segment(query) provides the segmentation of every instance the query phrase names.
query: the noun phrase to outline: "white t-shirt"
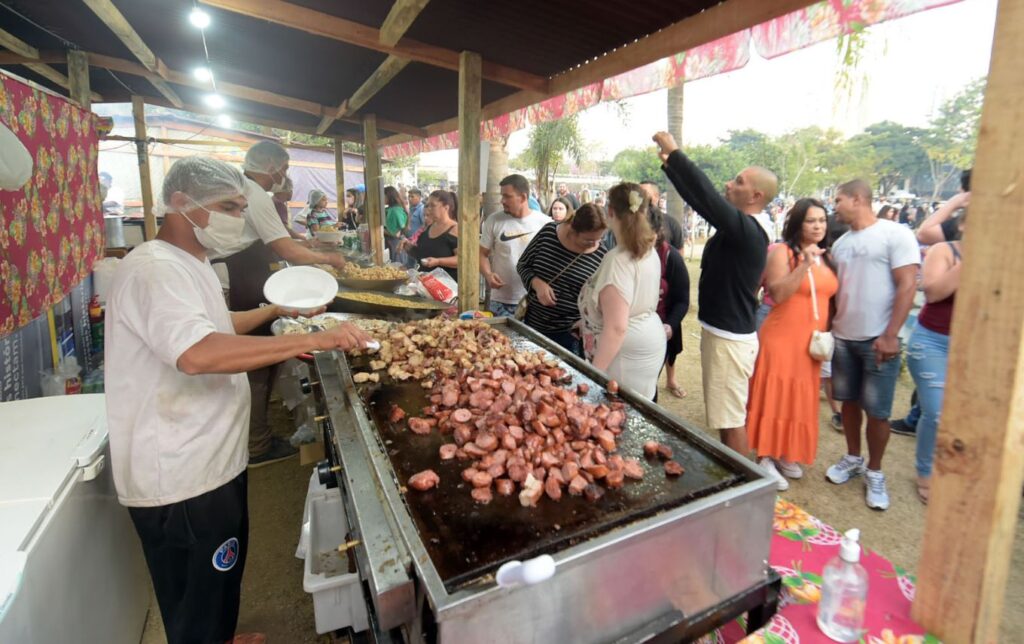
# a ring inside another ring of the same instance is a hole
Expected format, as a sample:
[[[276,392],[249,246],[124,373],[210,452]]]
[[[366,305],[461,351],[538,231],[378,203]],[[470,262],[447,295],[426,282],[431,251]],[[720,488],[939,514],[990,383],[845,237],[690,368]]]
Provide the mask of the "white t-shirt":
[[[178,358],[188,349],[211,333],[235,333],[216,275],[208,261],[203,261],[168,243],[156,239],[138,246],[121,262],[112,279],[105,322],[105,362],[108,426],[113,478],[121,504],[128,506],[161,506],[189,499],[213,490],[233,479],[246,468],[250,397],[249,385],[245,374],[186,375],[176,368]]]
[[[516,304],[526,293],[516,268],[519,259],[536,232],[553,220],[545,214],[532,209],[525,217],[517,218],[503,211],[496,212],[487,217],[483,224],[480,245],[490,251],[489,259],[492,271],[504,280],[505,286],[491,291],[491,300],[508,304]]]
[[[921,255],[919,246],[913,232],[906,227],[888,220],[879,220],[867,228],[857,231],[851,229],[839,238],[832,247],[831,252],[838,270],[839,288],[836,296],[837,312],[833,324],[833,334],[840,339],[859,341],[872,339],[881,335],[890,322],[896,290],[891,273],[896,268],[921,263]]]
[[[288,232],[277,211],[269,194],[253,181],[246,176],[245,190],[244,195],[248,203],[243,213],[245,224],[242,235],[238,243],[232,248],[217,249],[208,253],[210,260],[219,259],[230,256],[247,248],[257,241],[261,241],[265,244],[269,244],[277,239],[290,237]]]

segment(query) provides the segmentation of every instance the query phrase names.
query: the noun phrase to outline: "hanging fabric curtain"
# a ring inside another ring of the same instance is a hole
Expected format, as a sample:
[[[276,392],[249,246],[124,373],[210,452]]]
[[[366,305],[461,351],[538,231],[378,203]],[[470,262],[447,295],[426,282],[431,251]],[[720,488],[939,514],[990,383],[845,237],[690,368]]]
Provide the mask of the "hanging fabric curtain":
[[[94,264],[104,253],[103,225],[97,171],[98,138],[93,114],[8,76],[0,73],[0,121],[13,132],[33,157],[32,178],[23,186],[15,191],[0,190],[0,337],[25,325],[61,300],[90,273]]]

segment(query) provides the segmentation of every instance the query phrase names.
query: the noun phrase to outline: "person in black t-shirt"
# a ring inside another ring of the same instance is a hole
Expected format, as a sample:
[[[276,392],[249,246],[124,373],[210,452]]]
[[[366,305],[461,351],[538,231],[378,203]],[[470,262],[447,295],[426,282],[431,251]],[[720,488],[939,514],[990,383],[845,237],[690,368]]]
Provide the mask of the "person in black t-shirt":
[[[758,342],[755,325],[757,294],[766,262],[769,234],[764,209],[777,193],[778,178],[769,170],[754,166],[746,168],[727,184],[724,198],[702,171],[682,153],[672,135],[666,132],[659,132],[652,138],[658,146],[663,170],[682,198],[717,231],[707,242],[702,259],[698,298],[698,318],[702,326],[701,353],[704,398],[708,429],[719,431],[722,442],[743,455],[747,455],[746,412],[749,379],[752,374],[758,351]]]

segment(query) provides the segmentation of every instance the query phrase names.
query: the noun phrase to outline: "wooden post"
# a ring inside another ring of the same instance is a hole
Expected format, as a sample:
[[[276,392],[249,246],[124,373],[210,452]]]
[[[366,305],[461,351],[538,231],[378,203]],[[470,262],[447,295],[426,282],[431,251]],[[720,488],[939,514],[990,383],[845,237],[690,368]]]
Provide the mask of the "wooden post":
[[[343,141],[341,137],[334,137],[334,148],[336,177],[337,207],[338,222],[343,221],[344,217],[345,203],[345,185],[344,164]]]
[[[365,208],[374,262],[378,265],[383,265],[383,209],[381,201],[381,188],[380,183],[382,176],[377,139],[376,116],[371,113],[363,117],[365,168],[364,172],[365,196]]]
[[[673,135],[679,146],[683,146],[683,118],[684,96],[684,82],[680,81],[677,85],[668,89],[667,97],[668,132]],[[684,202],[670,181],[666,195],[667,214],[681,224],[683,224]]]
[[[937,637],[950,642],[997,642],[1024,475],[1024,282],[1019,278],[1024,270],[1024,220],[1022,170],[1024,163],[1024,66],[1024,0],[1000,0],[972,182],[969,229],[965,235],[964,262],[954,310],[943,410],[940,423],[913,617]]]
[[[459,59],[459,146],[458,195],[459,201],[458,228],[459,232],[458,259],[459,312],[479,309],[480,303],[479,292],[480,184],[481,68],[481,56],[472,52],[461,52]]]
[[[76,102],[85,110],[91,110],[91,97],[88,58],[86,52],[78,50],[68,50],[67,55],[69,90],[71,99]]]
[[[150,171],[146,125],[145,120],[145,104],[142,96],[132,95],[132,102],[135,133],[140,179],[140,187],[144,212],[144,240],[154,239],[157,233],[156,217],[153,211],[154,207]]]

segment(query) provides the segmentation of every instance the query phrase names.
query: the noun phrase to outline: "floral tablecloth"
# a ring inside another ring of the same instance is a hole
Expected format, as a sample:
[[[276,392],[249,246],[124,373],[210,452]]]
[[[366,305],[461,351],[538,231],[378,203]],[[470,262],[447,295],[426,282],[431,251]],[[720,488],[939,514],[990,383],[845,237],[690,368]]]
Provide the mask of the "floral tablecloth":
[[[745,638],[745,619],[740,618],[702,639],[703,644],[725,644],[741,641],[745,644],[821,643],[832,642],[818,628],[815,621],[817,606],[821,593],[821,573],[826,563],[838,554],[841,534],[831,527],[792,503],[779,498],[776,502],[769,564],[784,578],[779,611],[765,627]],[[861,562],[870,576],[866,620],[867,631],[860,641],[866,644],[937,644],[939,640],[926,632],[910,618],[910,612],[915,590],[915,577],[876,553],[863,548]]]

